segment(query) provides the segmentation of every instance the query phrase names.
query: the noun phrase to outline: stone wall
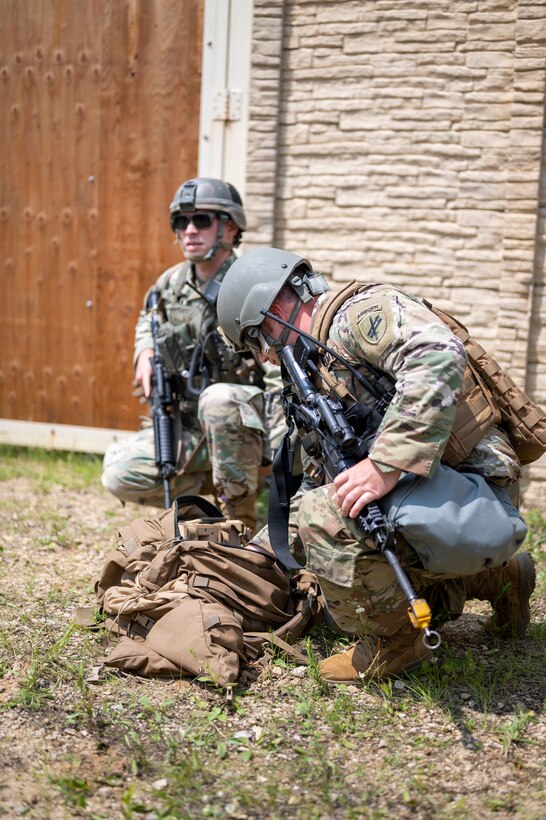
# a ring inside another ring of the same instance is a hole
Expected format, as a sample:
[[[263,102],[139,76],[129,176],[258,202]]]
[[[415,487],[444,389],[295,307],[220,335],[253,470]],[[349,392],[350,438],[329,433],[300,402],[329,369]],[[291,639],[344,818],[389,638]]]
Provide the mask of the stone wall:
[[[546,407],[546,152],[543,150],[539,190],[538,215],[533,265],[533,290],[531,296],[531,316],[528,352],[526,389],[541,406]],[[528,485],[524,491],[525,502],[528,507],[537,507],[546,510],[546,457],[526,469]]]
[[[546,169],[543,164],[544,114],[546,67],[546,2],[535,0],[254,0],[254,11],[246,207],[251,222],[245,246],[272,245],[308,255],[314,265],[339,283],[350,278],[392,282],[455,312],[537,400],[546,404],[546,329],[544,325],[544,230],[546,210]],[[546,506],[546,458],[532,468],[525,503]]]

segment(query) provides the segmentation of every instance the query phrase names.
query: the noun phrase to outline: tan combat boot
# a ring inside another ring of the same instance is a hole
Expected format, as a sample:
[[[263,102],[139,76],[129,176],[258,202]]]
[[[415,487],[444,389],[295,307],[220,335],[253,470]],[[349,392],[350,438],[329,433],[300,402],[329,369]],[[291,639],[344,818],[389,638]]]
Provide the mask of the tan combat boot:
[[[227,519],[240,520],[250,529],[253,534],[256,534],[257,527],[256,504],[256,495],[244,495],[229,499],[222,498],[218,503],[223,514]]]
[[[361,639],[355,646],[344,652],[332,656],[320,662],[319,669],[322,678],[331,683],[350,683],[367,680],[377,680],[411,671],[432,657],[432,652],[423,643],[422,633],[418,633],[413,628],[410,634],[406,629],[387,639],[381,639],[374,641],[370,638]]]
[[[529,553],[521,552],[511,557],[505,565],[489,570],[483,570],[478,574],[464,578],[465,588],[467,599],[489,600],[493,609],[493,614],[486,624],[486,628],[517,636],[523,635],[530,621],[529,601],[535,587],[536,573],[533,559]]]

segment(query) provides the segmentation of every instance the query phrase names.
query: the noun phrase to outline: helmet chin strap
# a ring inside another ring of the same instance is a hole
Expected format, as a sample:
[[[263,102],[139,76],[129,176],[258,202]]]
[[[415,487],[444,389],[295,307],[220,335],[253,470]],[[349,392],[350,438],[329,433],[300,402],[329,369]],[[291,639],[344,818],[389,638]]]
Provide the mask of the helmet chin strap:
[[[218,214],[218,228],[215,241],[209,250],[205,255],[189,254],[184,254],[193,262],[208,262],[214,258],[219,249],[227,250],[230,251],[233,247],[234,244],[222,241],[223,239],[225,223],[228,221],[229,217],[223,214]]]
[[[300,332],[298,328],[293,323],[299,311],[302,302],[296,301],[287,322],[285,321],[269,311],[263,310],[259,311],[271,320],[283,325],[283,329],[277,339],[275,341],[261,330],[263,336],[273,349],[277,350],[281,349],[285,345],[289,335],[293,330]]]
[[[310,276],[306,273],[303,275],[294,274],[288,279],[286,284],[289,285],[298,297],[295,302],[288,320],[284,320],[267,310],[262,309],[259,313],[284,326],[276,341],[275,341],[261,331],[268,344],[278,352],[286,343],[290,333],[294,331],[301,335],[306,336],[299,328],[295,327],[294,322],[299,311],[302,305],[308,303],[314,298],[329,289],[329,288],[322,274],[317,274]]]

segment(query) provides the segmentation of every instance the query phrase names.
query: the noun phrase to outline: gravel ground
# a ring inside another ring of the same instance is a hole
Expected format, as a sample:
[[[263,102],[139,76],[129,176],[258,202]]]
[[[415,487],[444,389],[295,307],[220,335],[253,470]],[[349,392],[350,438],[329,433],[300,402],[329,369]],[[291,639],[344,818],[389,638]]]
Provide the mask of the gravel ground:
[[[142,515],[142,508],[121,505],[96,486],[79,490],[39,478],[19,476],[0,482],[0,545],[3,559],[0,592],[3,614],[0,653],[0,816],[41,818],[220,817],[376,818],[545,817],[546,733],[543,660],[546,613],[543,561],[532,605],[532,628],[520,642],[496,641],[481,628],[488,605],[473,605],[458,622],[447,625],[433,673],[378,687],[322,688],[309,672],[279,658],[267,667],[255,662],[245,670],[239,696],[229,705],[223,694],[198,683],[144,679],[113,673],[93,684],[86,680],[105,649],[105,638],[71,628],[76,607],[93,603],[93,582],[113,544],[117,527]],[[318,656],[328,653],[328,640],[319,632],[311,640]]]

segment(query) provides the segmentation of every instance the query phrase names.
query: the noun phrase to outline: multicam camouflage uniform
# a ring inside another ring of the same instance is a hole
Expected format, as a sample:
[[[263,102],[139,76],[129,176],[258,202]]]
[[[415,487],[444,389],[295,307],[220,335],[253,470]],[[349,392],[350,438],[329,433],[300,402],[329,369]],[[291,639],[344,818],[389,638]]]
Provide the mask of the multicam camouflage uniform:
[[[219,501],[228,503],[257,495],[259,466],[268,461],[286,429],[278,395],[282,387],[279,368],[233,357],[213,331],[217,328],[215,311],[198,291],[207,289],[197,281],[192,264],[186,261],[163,272],[154,286],[161,294],[160,309],[165,317],[160,332],[160,348],[167,366],[172,374],[186,373],[178,380],[183,394],[178,410],[176,424],[179,442],[178,474],[171,481],[171,494],[214,492]],[[163,490],[155,459],[153,429],[148,425],[135,437],[109,448],[104,459],[102,484],[121,500],[142,501],[163,505]],[[212,382],[197,398],[186,390],[187,373],[193,348],[203,342]],[[136,326],[134,364],[143,350],[153,348],[149,314],[142,310]],[[232,254],[217,272],[214,279],[221,281],[236,257]]]
[[[394,468],[431,478],[440,462],[451,431],[466,362],[463,345],[421,302],[398,290],[382,285],[375,285],[347,300],[335,315],[330,328],[328,344],[357,369],[372,379],[373,375],[366,367],[366,362],[382,371],[396,384],[396,393],[386,412],[370,452],[370,458],[385,472]],[[293,499],[290,521],[291,548],[296,557],[318,576],[331,613],[338,625],[347,632],[385,637],[391,636],[408,626],[407,602],[387,562],[373,551],[373,542],[366,540],[354,520],[344,517],[332,498],[334,489],[330,483]],[[425,594],[434,612],[443,611],[449,618],[461,614],[465,600],[465,580],[455,574],[443,575],[423,570],[415,551],[401,540],[395,550],[418,595]],[[496,428],[491,428],[459,469],[480,474],[493,483],[508,487],[519,479],[520,465],[504,433]],[[373,404],[373,398],[345,367],[329,360],[330,371],[363,403]],[[253,539],[258,543],[269,542],[268,532],[266,527]]]

